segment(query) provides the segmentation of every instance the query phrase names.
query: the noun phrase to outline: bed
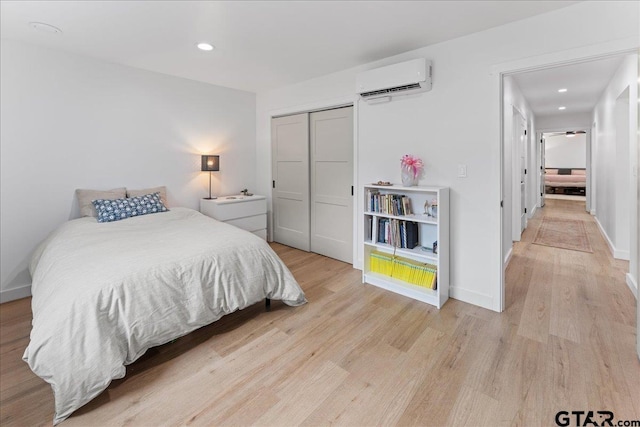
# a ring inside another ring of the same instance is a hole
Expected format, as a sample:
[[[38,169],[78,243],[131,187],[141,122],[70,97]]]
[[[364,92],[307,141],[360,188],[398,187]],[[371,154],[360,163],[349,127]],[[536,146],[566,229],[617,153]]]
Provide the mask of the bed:
[[[586,186],[586,169],[570,168],[545,168],[545,188],[547,193],[556,193],[559,189],[563,192],[567,191],[574,192],[584,193]]]
[[[172,208],[171,211],[100,224],[92,216],[66,222],[41,244],[31,260],[33,325],[29,343],[23,357],[34,373],[51,384],[55,399],[54,425],[61,422],[77,409],[101,393],[112,381],[125,376],[125,367],[143,355],[150,347],[161,345],[217,320],[224,315],[254,304],[266,298],[280,300],[293,307],[306,303],[305,295],[290,272],[265,241],[252,234],[185,208]]]

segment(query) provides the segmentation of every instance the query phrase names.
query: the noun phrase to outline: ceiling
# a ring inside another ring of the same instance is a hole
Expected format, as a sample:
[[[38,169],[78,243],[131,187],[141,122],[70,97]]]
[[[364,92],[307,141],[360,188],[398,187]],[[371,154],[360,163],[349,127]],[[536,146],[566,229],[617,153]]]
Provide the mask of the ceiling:
[[[258,91],[295,83],[432,44],[455,38],[568,6],[577,1],[219,1],[4,1],[0,2],[0,37],[89,56],[111,62],[243,90]],[[27,24],[32,21],[43,22],[60,28],[64,33],[56,34],[36,31]],[[202,52],[194,46],[203,40],[217,46],[212,52]]]
[[[586,113],[593,111],[601,95],[615,72],[621,64],[623,56],[614,56],[609,58],[535,71],[517,74],[513,76],[523,95],[526,99],[535,116],[547,116],[552,115]],[[563,93],[557,92],[560,88],[568,89]],[[562,111],[558,109],[561,105],[567,108]]]

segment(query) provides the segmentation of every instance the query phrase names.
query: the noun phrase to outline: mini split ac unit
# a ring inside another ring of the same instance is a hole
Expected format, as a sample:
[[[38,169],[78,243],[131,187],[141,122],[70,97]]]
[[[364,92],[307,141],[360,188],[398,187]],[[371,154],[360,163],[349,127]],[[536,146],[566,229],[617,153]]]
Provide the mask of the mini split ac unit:
[[[376,99],[380,102],[395,96],[412,94],[431,90],[432,86],[432,68],[431,61],[422,58],[366,71],[357,75],[356,80],[356,91],[362,98],[368,101]]]

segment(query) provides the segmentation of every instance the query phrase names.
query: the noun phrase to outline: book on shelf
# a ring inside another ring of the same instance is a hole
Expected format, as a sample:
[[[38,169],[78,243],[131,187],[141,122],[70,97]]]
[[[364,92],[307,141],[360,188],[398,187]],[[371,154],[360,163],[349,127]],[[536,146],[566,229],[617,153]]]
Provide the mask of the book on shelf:
[[[405,195],[388,193],[389,194],[382,194],[376,189],[367,189],[366,194],[366,200],[368,211],[372,212],[398,216],[412,215],[411,199]]]
[[[386,244],[403,249],[413,249],[417,246],[419,246],[419,228],[416,222],[394,219],[384,218],[380,218],[378,222],[378,235],[377,242]],[[372,229],[372,236],[374,235]]]
[[[413,213],[411,207],[411,199],[405,196],[402,196],[402,203],[404,214],[405,215],[410,215]]]

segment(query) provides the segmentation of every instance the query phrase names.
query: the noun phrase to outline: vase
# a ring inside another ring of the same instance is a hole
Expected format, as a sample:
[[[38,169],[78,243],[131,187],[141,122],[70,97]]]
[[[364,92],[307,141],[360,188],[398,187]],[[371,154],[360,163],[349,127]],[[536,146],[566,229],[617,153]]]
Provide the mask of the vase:
[[[403,167],[402,169],[401,167],[401,179],[403,186],[408,187],[414,186],[418,184],[418,179],[414,175],[413,171],[407,168]]]

